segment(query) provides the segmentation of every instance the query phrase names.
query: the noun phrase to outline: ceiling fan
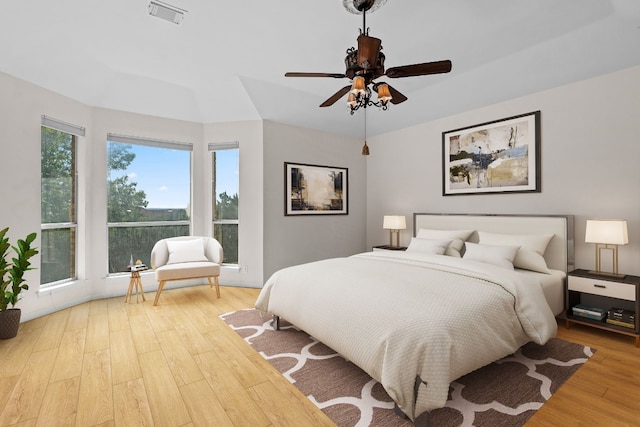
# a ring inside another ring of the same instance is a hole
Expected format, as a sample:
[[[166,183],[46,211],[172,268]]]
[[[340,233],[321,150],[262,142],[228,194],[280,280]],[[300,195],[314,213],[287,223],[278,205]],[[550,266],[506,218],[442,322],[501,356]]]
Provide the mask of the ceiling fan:
[[[349,12],[357,14],[362,13],[363,19],[363,26],[357,39],[358,46],[349,48],[345,60],[346,71],[342,73],[294,72],[286,72],[285,77],[314,77],[349,78],[353,83],[342,88],[321,104],[320,107],[329,107],[349,92],[347,103],[350,107],[352,115],[360,107],[377,106],[386,110],[389,102],[396,104],[406,101],[407,97],[386,83],[376,81],[379,77],[399,78],[446,73],[451,72],[452,65],[450,60],[439,61],[392,67],[385,70],[384,64],[386,56],[382,52],[382,43],[381,39],[369,36],[366,24],[366,11],[373,11],[385,4],[387,0],[343,0],[343,4]],[[378,100],[374,102],[371,98],[372,90],[378,94]]]

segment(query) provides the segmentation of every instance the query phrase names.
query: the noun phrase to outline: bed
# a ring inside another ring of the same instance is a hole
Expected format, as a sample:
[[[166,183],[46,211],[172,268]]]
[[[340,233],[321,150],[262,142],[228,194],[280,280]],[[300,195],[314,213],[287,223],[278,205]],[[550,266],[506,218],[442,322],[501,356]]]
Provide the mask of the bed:
[[[570,216],[469,215],[414,214],[414,235],[406,251],[375,251],[288,267],[273,274],[266,282],[256,302],[256,308],[286,320],[335,350],[380,382],[396,404],[397,412],[413,420],[418,425],[427,425],[429,411],[445,406],[450,383],[459,377],[513,353],[525,343],[532,341],[542,345],[556,334],[557,324],[554,317],[562,312],[564,305],[564,280],[572,262],[573,220]]]

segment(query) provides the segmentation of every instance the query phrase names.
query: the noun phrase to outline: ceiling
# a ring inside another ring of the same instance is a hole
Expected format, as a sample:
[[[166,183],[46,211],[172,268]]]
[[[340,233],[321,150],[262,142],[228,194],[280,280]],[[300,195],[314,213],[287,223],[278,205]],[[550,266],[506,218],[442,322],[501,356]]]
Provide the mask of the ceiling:
[[[3,22],[0,29],[0,70],[89,105],[204,123],[263,119],[354,136],[363,135],[362,111],[350,116],[345,99],[325,109],[317,106],[350,81],[329,78],[284,78],[285,71],[343,73],[346,49],[355,45],[363,17],[346,12],[341,0],[167,0],[171,4],[187,11],[182,23],[178,25],[147,15],[148,0],[30,0],[3,0]],[[640,64],[640,0],[391,0],[366,17],[371,36],[382,38],[387,67],[450,59],[454,66],[449,74],[386,80],[409,98],[405,103],[390,106],[388,112],[368,107],[368,135],[383,133]]]

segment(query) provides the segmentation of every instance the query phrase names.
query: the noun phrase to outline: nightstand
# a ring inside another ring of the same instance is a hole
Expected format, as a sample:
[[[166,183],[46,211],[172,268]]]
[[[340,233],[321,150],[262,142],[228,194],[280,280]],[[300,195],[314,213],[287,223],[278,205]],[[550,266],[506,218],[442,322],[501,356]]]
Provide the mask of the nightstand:
[[[576,323],[590,326],[634,337],[636,347],[640,347],[640,277],[630,275],[620,278],[590,273],[586,270],[579,269],[568,273],[568,278],[566,292],[566,328],[572,323]],[[607,323],[606,319],[596,320],[574,315],[573,309],[577,304],[607,311],[614,307],[623,309],[635,313],[635,325],[628,327]]]
[[[406,247],[400,246],[380,245],[379,246],[375,246],[373,247],[373,251],[389,250],[392,251],[404,251],[408,248]]]

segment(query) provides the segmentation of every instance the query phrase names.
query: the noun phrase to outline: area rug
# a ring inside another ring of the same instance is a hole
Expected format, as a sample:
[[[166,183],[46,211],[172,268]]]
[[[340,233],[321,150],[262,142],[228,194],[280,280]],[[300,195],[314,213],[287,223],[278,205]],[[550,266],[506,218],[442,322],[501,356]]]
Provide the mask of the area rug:
[[[410,427],[413,423],[395,415],[393,402],[380,384],[363,371],[328,347],[282,320],[280,331],[273,330],[271,316],[262,316],[257,309],[247,309],[221,315],[222,319],[340,427]],[[543,347],[531,342],[512,355],[491,364],[460,378],[452,383],[446,407],[432,411],[430,421],[433,426],[522,426],[574,372],[594,354],[594,349],[554,338]]]

